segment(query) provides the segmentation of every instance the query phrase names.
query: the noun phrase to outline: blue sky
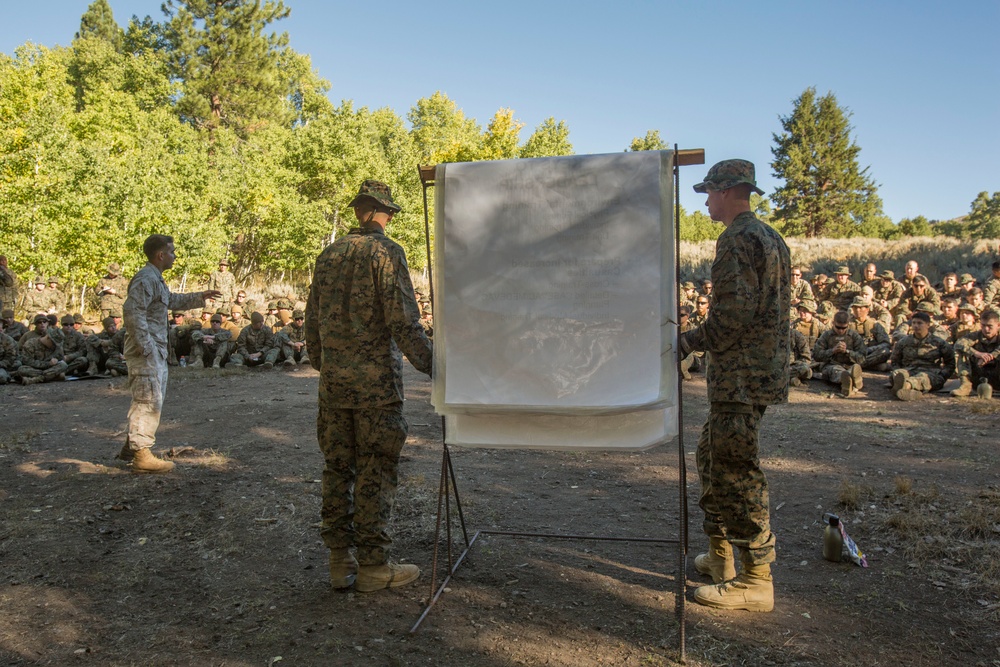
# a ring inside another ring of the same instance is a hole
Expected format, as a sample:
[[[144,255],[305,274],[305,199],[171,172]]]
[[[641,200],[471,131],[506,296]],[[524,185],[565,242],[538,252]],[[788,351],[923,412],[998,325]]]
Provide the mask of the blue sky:
[[[391,107],[403,117],[417,99],[441,90],[484,127],[497,108],[510,107],[525,125],[522,140],[548,115],[567,122],[576,153],[615,153],[652,128],[682,148],[705,148],[707,164],[734,156],[755,161],[760,185],[769,194],[777,184],[770,169],[772,134],[780,130],[778,116],[790,114],[793,100],[811,85],[821,94],[831,91],[850,110],[862,166],[868,166],[892,220],[919,215],[942,220],[966,214],[979,191],[1000,191],[1000,43],[994,31],[1000,22],[1000,1],[990,0],[945,3],[922,0],[884,2],[848,0],[835,3],[795,2],[617,2],[510,0],[502,3],[309,0],[284,0],[293,12],[274,27],[289,34],[293,49],[310,55],[315,69],[332,84],[332,100],[352,99],[356,106]],[[5,3],[0,33],[0,52],[9,53],[28,40],[49,46],[70,43],[89,0],[40,0]],[[133,14],[161,19],[160,0],[109,0],[123,28]],[[689,167],[682,171],[682,204],[690,210],[704,206],[704,197],[690,191],[708,167]]]

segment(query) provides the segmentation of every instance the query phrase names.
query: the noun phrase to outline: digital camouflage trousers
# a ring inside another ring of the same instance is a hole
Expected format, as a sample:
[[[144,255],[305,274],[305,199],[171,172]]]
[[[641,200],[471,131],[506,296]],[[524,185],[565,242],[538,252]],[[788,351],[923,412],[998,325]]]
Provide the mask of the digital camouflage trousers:
[[[357,561],[363,565],[378,565],[386,562],[386,552],[391,542],[387,528],[397,489],[399,456],[409,429],[400,403],[373,408],[349,409],[330,408],[320,404],[317,425],[318,442],[325,460],[322,482],[321,537],[330,550],[357,546]]]
[[[759,424],[767,406],[713,401],[699,440],[696,457],[702,490],[699,503],[705,514],[704,529],[708,536],[725,538],[736,547],[744,549],[752,563],[759,565],[775,561],[775,538],[770,529],[769,512],[768,483],[759,463]]]

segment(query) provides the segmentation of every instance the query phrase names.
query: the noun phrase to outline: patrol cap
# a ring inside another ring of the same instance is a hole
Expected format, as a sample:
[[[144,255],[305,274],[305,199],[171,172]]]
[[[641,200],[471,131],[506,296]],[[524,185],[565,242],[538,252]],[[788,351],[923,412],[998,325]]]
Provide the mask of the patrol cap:
[[[693,185],[694,192],[705,193],[709,190],[724,190],[744,183],[749,184],[757,194],[763,195],[764,191],[757,187],[755,179],[755,168],[752,162],[740,159],[722,160],[711,167],[703,182]]]
[[[971,274],[965,273],[961,275],[959,280],[960,284],[964,284],[970,282],[975,282],[975,278]]]
[[[54,326],[58,324],[59,319],[57,315],[53,313],[46,314],[50,326]]]
[[[895,280],[894,272],[890,270],[885,270],[878,276],[884,280]]]
[[[44,283],[44,277],[40,275],[36,276],[33,282],[37,284],[38,283]]]
[[[282,298],[277,301],[277,305],[278,309],[284,309],[289,310],[292,308],[292,304],[290,300]]]
[[[120,311],[111,311],[109,314],[110,317],[115,318],[121,319],[122,315]]]
[[[59,284],[60,280],[58,276],[50,276],[47,280],[48,283],[55,283]]]
[[[216,310],[215,314],[218,315],[224,315],[228,316],[230,314],[223,308],[221,307]]]
[[[816,275],[812,278],[812,282],[816,283],[820,282],[825,284],[828,278],[825,274],[820,273]]]
[[[253,312],[250,319],[253,324],[263,323],[264,319],[263,315],[258,312]]]
[[[14,311],[10,309],[4,309],[0,314],[0,318],[5,319],[12,319],[14,316]]]
[[[119,264],[113,262],[108,265],[108,272],[116,275],[120,274],[121,268]]]
[[[692,281],[686,281],[682,284],[682,288],[686,290],[693,290],[697,289],[695,285]]]
[[[391,195],[391,190],[389,186],[383,182],[371,179],[367,179],[362,183],[356,196],[348,205],[353,208],[367,199],[372,200],[379,206],[386,208],[394,212],[401,212],[401,207],[394,202]]]
[[[222,316],[218,314],[215,314],[211,316],[211,320],[210,321],[214,323],[215,322],[222,323]]]
[[[871,308],[871,302],[867,299],[863,297],[857,297],[851,302],[851,307],[864,307]]]
[[[267,306],[268,310],[277,310],[278,306],[276,301],[270,301],[272,302],[268,302]]]
[[[68,314],[62,317],[60,321],[61,325],[68,326],[72,326],[75,322],[74,317]]]
[[[229,266],[229,265],[228,261],[224,258],[219,261],[219,265],[222,266]]]
[[[916,308],[916,312],[923,312],[931,314],[937,314],[938,310],[932,303],[924,301],[919,303]]]
[[[815,314],[816,312],[816,304],[814,301],[806,299],[799,302],[796,306],[797,309],[806,311]]]
[[[33,324],[37,324],[41,322],[48,323],[48,318],[46,314],[38,313],[33,319]]]
[[[835,275],[850,275],[851,271],[848,266],[844,265],[839,266],[835,272]]]
[[[304,319],[304,312],[301,310],[295,310],[292,315],[293,319]]]

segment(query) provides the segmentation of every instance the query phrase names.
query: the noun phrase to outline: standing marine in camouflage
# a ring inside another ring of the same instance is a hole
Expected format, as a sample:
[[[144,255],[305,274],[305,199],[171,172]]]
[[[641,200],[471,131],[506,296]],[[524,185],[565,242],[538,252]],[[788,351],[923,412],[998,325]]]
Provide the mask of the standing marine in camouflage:
[[[45,288],[44,280],[41,276],[37,276],[34,282],[34,288],[26,293],[24,297],[23,309],[27,315],[30,324],[32,319],[39,313],[48,313],[49,300]]]
[[[18,304],[18,281],[16,276],[13,271],[9,268],[7,256],[0,255],[0,310],[14,310]]]
[[[402,351],[417,370],[431,374],[432,346],[419,322],[419,313],[403,248],[385,235],[385,227],[401,209],[393,200],[387,184],[366,179],[350,204],[360,225],[325,248],[317,259],[305,315],[306,348],[313,368],[320,372],[317,438],[325,459],[321,535],[330,552],[330,578],[333,588],[351,587],[364,592],[406,585],[420,576],[416,565],[391,563],[386,556],[390,543],[388,523],[396,492],[399,456],[409,429],[403,414]]]
[[[96,291],[100,299],[101,320],[113,313],[122,313],[129,282],[121,274],[120,264],[110,263],[108,267],[107,275],[99,281]]]
[[[211,291],[216,291],[220,294],[218,306],[228,309],[235,297],[236,289],[236,283],[235,276],[228,269],[229,265],[227,259],[222,259],[219,263],[219,267],[217,271],[212,272],[209,277],[208,288]]]
[[[704,528],[710,539],[710,551],[695,558],[695,567],[700,573],[710,575],[716,584],[697,588],[694,601],[713,608],[772,611],[774,602],[770,565],[775,559],[775,537],[770,528],[768,486],[759,459],[759,424],[767,406],[787,401],[789,364],[790,257],[788,248],[779,233],[753,216],[749,203],[751,192],[764,193],[756,186],[754,164],[744,160],[725,160],[711,167],[705,181],[694,186],[695,192],[706,193],[710,218],[726,225],[717,242],[716,257],[711,269],[713,286],[712,307],[704,324],[678,337],[681,354],[704,349],[708,354],[707,380],[710,411],[697,448],[697,463],[702,486],[700,505],[705,513]],[[741,572],[736,576],[733,546],[740,550]]]
[[[4,333],[3,324],[4,323],[0,322],[0,385],[7,384],[13,381],[19,376],[17,372],[21,364],[20,357],[20,351],[16,342],[9,336]]]

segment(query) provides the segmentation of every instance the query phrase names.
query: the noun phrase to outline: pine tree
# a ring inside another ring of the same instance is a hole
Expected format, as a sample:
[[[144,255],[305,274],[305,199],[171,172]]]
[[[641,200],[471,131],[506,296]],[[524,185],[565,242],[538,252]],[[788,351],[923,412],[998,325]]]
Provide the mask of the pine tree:
[[[177,106],[181,117],[196,126],[211,129],[227,127],[244,136],[268,124],[290,125],[294,117],[291,100],[299,85],[281,63],[293,59],[287,34],[264,34],[268,25],[289,15],[290,11],[281,0],[168,0],[162,7],[168,19],[165,32],[172,77],[181,82],[182,94]]]
[[[793,112],[780,120],[784,132],[773,135],[773,174],[785,184],[771,195],[776,207],[774,220],[788,234],[795,235],[841,237],[851,236],[874,226],[884,218],[881,201],[877,194],[877,186],[868,174],[868,167],[861,169],[858,163],[859,148],[851,138],[850,113],[839,106],[832,92],[817,98],[815,88],[807,88],[795,102]]]
[[[121,49],[124,33],[114,19],[112,10],[107,0],[95,0],[89,6],[81,18],[80,29],[75,35],[75,39],[98,38],[110,42],[117,51]]]

